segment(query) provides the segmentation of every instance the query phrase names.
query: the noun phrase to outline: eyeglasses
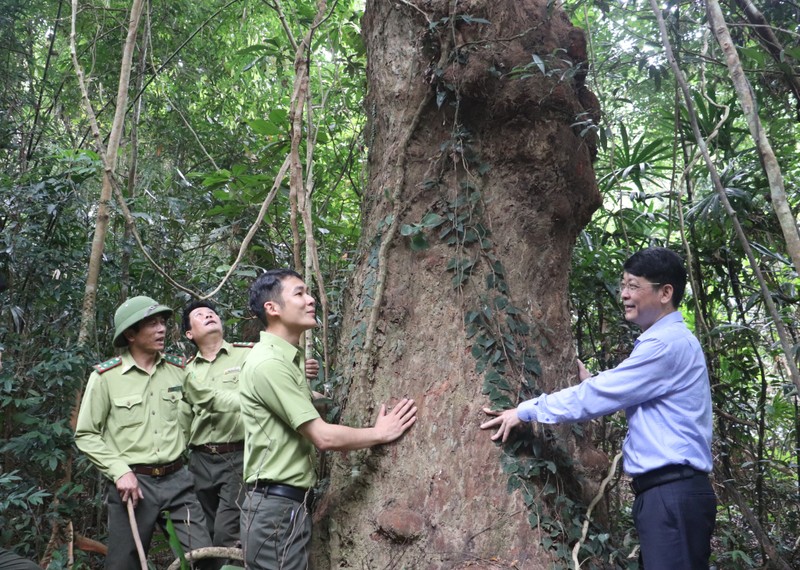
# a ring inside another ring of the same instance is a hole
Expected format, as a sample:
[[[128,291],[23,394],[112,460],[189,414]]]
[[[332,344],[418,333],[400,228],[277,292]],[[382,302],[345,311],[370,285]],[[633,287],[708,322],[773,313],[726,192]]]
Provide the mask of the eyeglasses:
[[[633,283],[619,282],[619,293],[621,294],[626,288],[631,294],[635,294],[642,290],[645,286],[649,285],[655,287],[662,285],[662,283],[656,282],[648,282],[644,285],[637,283]]]

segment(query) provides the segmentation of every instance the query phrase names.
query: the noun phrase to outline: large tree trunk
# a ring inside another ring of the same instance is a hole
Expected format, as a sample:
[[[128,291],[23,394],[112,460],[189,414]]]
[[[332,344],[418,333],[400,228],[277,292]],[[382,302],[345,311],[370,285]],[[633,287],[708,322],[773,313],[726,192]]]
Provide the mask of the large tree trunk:
[[[603,476],[596,471],[586,478],[586,462],[602,472],[605,459],[583,442],[573,440],[569,429],[530,431],[518,457],[506,456],[478,427],[491,397],[498,404],[577,382],[567,294],[571,250],[577,235],[600,203],[591,162],[594,149],[589,117],[597,116],[596,99],[585,87],[585,39],[560,11],[538,0],[486,0],[463,2],[436,0],[368,0],[362,29],[368,51],[370,183],[363,211],[363,240],[346,308],[337,365],[348,382],[341,387],[342,423],[364,426],[373,423],[380,403],[406,395],[415,399],[419,408],[417,425],[397,443],[368,452],[333,455],[325,458],[330,485],[316,509],[315,554],[317,568],[434,568],[483,567],[548,568],[554,551],[547,548],[557,494],[587,504]],[[524,494],[540,517],[532,529]],[[518,478],[525,464],[542,474]],[[513,68],[530,66],[521,76],[508,76]],[[522,485],[528,492],[508,492],[509,485]],[[547,482],[559,490],[541,493]]]

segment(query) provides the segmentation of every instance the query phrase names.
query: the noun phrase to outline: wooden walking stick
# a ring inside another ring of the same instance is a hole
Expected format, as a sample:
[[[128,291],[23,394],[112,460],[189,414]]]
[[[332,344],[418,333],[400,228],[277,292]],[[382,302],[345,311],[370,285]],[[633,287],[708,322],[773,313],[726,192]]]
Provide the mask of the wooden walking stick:
[[[140,536],[138,531],[138,527],[135,516],[133,502],[129,499],[127,502],[127,506],[131,530],[139,557],[142,570],[148,570],[147,562]]]

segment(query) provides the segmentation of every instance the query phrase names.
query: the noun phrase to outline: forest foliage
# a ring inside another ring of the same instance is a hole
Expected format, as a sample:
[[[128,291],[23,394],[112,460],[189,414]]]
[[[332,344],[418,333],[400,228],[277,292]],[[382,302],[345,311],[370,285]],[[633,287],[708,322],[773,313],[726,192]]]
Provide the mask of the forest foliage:
[[[317,3],[270,0],[148,1],[139,27],[116,177],[150,262],[136,241],[117,200],[113,200],[89,341],[79,342],[88,261],[104,167],[99,142],[94,139],[70,54],[70,18],[76,6],[76,52],[86,75],[89,96],[104,138],[110,133],[130,4],[119,0],[0,0],[0,275],[8,284],[0,296],[0,343],[5,346],[0,374],[0,545],[37,559],[46,555],[55,569],[70,564],[63,537],[48,548],[52,530],[71,520],[72,532],[103,540],[102,485],[95,470],[73,449],[70,416],[91,365],[109,356],[114,309],[130,294],[147,294],[178,309],[192,296],[215,291],[231,338],[252,338],[254,328],[243,297],[248,283],[262,268],[295,265],[297,240],[309,225],[293,224],[289,176],[283,178],[241,262],[223,283],[291,148],[297,42],[314,25]],[[715,415],[715,481],[721,501],[713,557],[722,568],[800,566],[800,415],[797,390],[786,362],[798,359],[800,281],[775,213],[765,171],[702,3],[668,2],[660,6],[676,61],[689,86],[703,145],[696,139],[650,3],[569,0],[564,7],[575,25],[586,30],[592,62],[587,84],[600,100],[602,117],[575,116],[574,128],[600,142],[595,168],[604,203],[575,245],[569,294],[578,356],[595,371],[615,366],[628,352],[637,333],[623,321],[617,296],[621,263],[631,252],[649,245],[669,245],[689,260],[692,286],[682,309],[709,357]],[[334,344],[340,321],[340,302],[352,264],[359,252],[360,212],[370,199],[364,195],[371,109],[364,107],[366,58],[360,35],[361,2],[330,2],[308,50],[308,99],[299,154],[308,191],[331,336],[314,340],[318,357]],[[782,175],[791,210],[800,207],[800,5],[786,1],[757,6],[764,21],[756,19],[746,0],[729,0],[721,6]],[[754,270],[698,149],[705,144],[793,347],[784,351]],[[602,537],[629,553],[635,542],[621,478],[607,493],[608,524]],[[595,422],[590,436],[612,457],[620,450],[625,419],[618,415]],[[508,72],[508,78],[546,72],[555,54],[532,54],[530,66]],[[335,359],[330,354],[321,382],[336,388]],[[76,565],[95,565],[95,556],[76,551]],[[172,351],[190,350],[174,329]]]

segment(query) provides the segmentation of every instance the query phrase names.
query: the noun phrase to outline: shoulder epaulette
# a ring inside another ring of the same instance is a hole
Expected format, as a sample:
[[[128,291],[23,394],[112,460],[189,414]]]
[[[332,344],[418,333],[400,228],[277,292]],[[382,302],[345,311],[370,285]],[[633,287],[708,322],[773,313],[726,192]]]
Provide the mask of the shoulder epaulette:
[[[233,342],[232,345],[236,347],[252,348],[254,347],[256,343],[254,342],[243,342],[239,341],[237,342]]]
[[[185,368],[186,362],[184,358],[180,356],[176,355],[168,354],[164,354],[163,357],[168,363],[181,368]]]
[[[102,374],[111,369],[118,366],[122,363],[122,357],[117,356],[98,364],[97,364],[92,367],[100,374]]]

